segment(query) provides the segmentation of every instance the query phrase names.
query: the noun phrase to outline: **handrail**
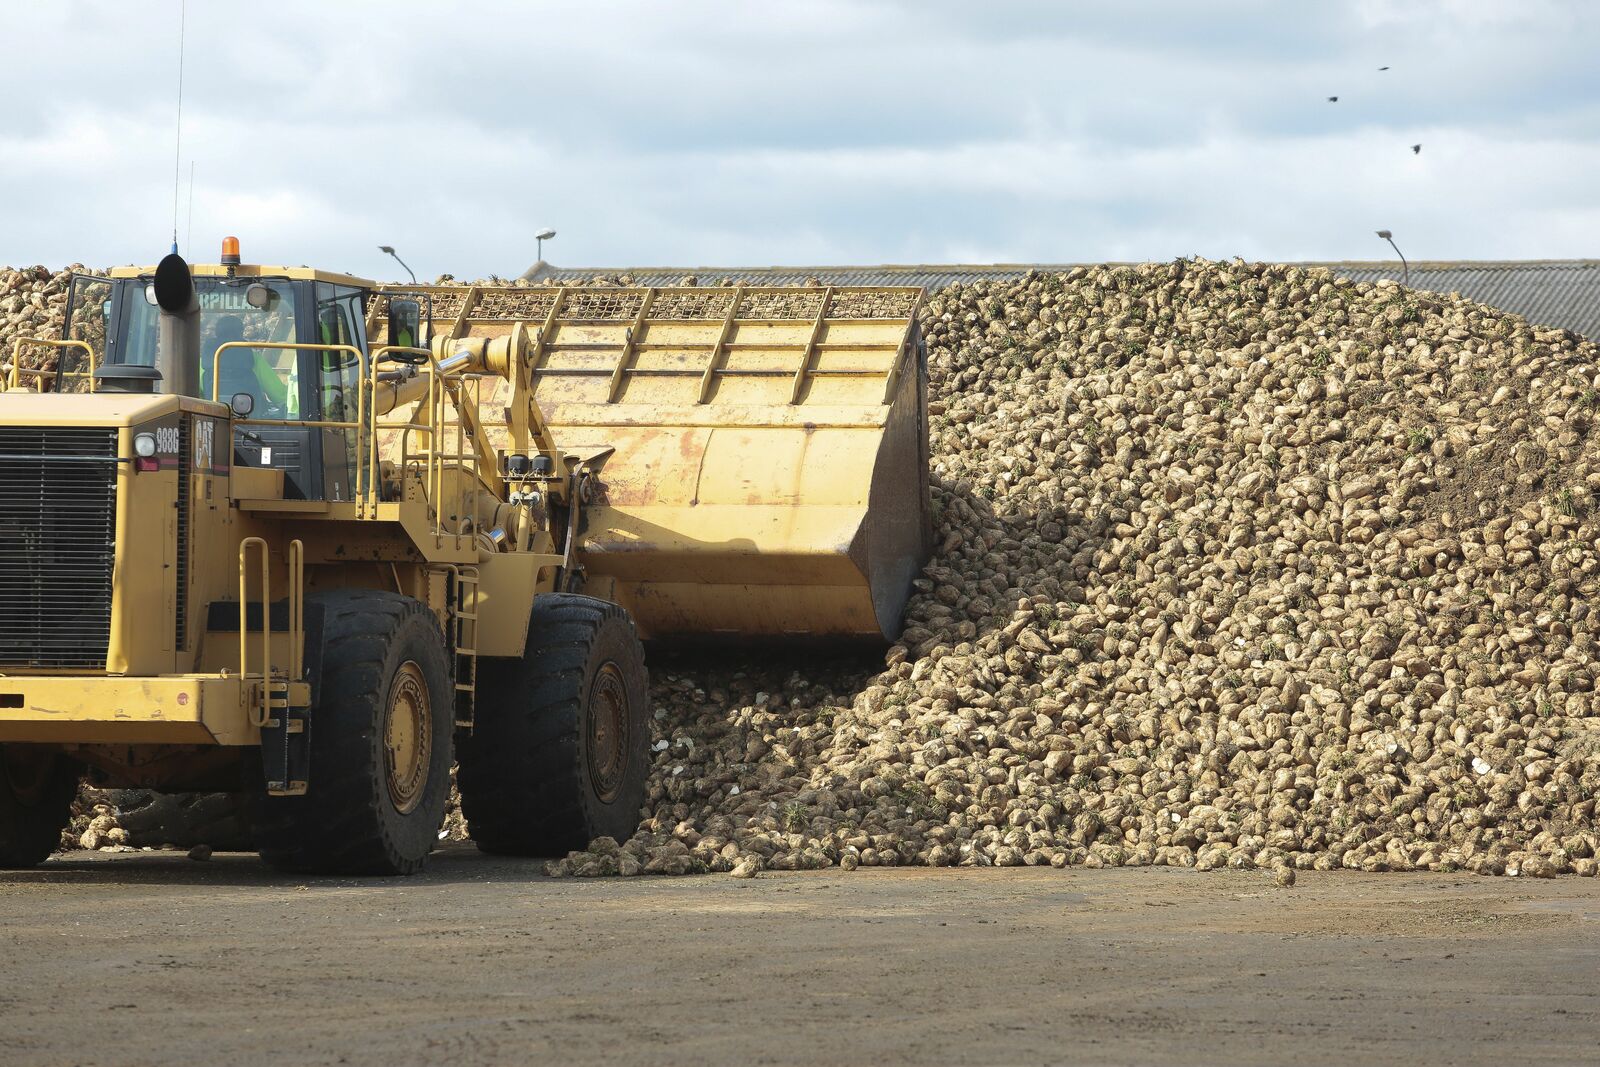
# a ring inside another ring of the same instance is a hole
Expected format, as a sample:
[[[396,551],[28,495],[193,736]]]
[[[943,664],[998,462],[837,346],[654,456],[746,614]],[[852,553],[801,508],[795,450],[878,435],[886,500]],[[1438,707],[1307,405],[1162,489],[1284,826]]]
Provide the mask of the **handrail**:
[[[249,561],[251,550],[259,548],[262,616],[260,691],[260,703],[248,710],[250,724],[259,728],[268,726],[272,718],[271,698],[272,682],[272,600],[270,594],[270,551],[267,542],[257,535],[241,539],[239,552],[239,657],[241,682],[250,682],[257,678],[251,674],[248,647],[248,603]],[[303,681],[304,663],[304,545],[300,539],[293,539],[288,547],[288,622],[289,656],[288,682]]]
[[[289,597],[290,665],[289,680],[295,682],[303,679],[304,627],[304,546],[300,538],[290,541],[288,562],[289,568]]]
[[[379,429],[399,429],[403,431],[401,459],[403,465],[407,455],[406,440],[413,429],[427,434],[427,444],[419,450],[423,467],[424,495],[433,511],[432,530],[436,547],[442,547],[445,535],[452,537],[452,548],[461,549],[462,534],[459,529],[447,530],[444,523],[443,493],[445,480],[440,438],[444,431],[446,402],[456,403],[447,387],[447,380],[462,377],[459,373],[446,372],[430,350],[401,346],[381,346],[372,352],[374,368],[380,356],[393,352],[405,352],[426,357],[426,364],[417,364],[417,374],[427,376],[427,391],[415,401],[424,415],[420,424],[411,420],[395,423],[378,423],[377,415],[379,381],[375,370],[367,382],[372,396],[365,404],[371,415],[372,448],[368,455],[368,487],[375,490],[378,476],[377,447],[376,435]],[[455,421],[458,454],[464,420],[459,413]]]
[[[270,701],[271,627],[269,557],[267,542],[257,535],[241,540],[239,552],[239,648],[241,681],[250,681],[248,650],[248,562],[250,549],[259,547],[262,602],[262,665],[259,716],[255,708],[249,709],[250,724],[259,728],[266,726],[271,718]]]
[[[13,345],[11,362],[6,379],[6,391],[14,390],[20,386],[19,374],[26,373],[39,377],[80,376],[82,372],[66,372],[58,370],[45,370],[38,368],[22,368],[19,364],[22,347],[26,344],[35,344],[57,349],[80,348],[86,353],[89,361],[88,376],[92,393],[96,365],[94,349],[88,342],[76,339],[68,340],[55,340],[31,337],[16,338]]]
[[[221,402],[218,394],[220,361],[221,354],[226,350],[239,349],[298,350],[347,352],[357,357],[364,378],[370,369],[369,358],[358,347],[345,344],[326,344],[291,342],[239,341],[230,341],[218,346],[213,353],[211,383],[211,399],[215,402]]]
[[[365,469],[366,479],[358,478],[355,492],[359,515],[375,518],[381,497],[378,432],[390,429],[426,431],[428,443],[417,450],[424,466],[424,492],[433,510],[434,537],[452,536],[456,549],[461,548],[461,531],[444,529],[442,500],[445,478],[439,436],[444,427],[445,403],[455,403],[444,379],[457,377],[444,371],[431,350],[413,346],[383,345],[364,353],[352,345],[239,341],[223,343],[214,351],[212,360],[211,399],[220,402],[220,356],[229,349],[305,350],[349,353],[356,356],[361,372],[357,389],[356,422],[319,419],[235,419],[236,425],[264,425],[356,430],[357,469]],[[424,362],[415,363],[418,375],[427,375],[427,391],[416,401],[425,415],[421,425],[415,421],[379,422],[378,409],[379,380],[376,367],[384,357],[397,353],[419,356]],[[458,439],[464,430],[459,415],[455,421]],[[402,461],[408,448],[402,441]]]
[[[428,422],[434,429],[429,433],[427,458],[430,477],[428,496],[434,512],[434,526],[435,548],[443,546],[443,465],[439,460],[444,430],[445,398],[439,371],[430,378],[430,410]]]
[[[220,359],[222,352],[233,349],[305,350],[329,352],[346,352],[355,356],[360,370],[356,388],[357,400],[357,415],[354,423],[325,420],[239,420],[243,424],[300,425],[314,427],[357,430],[355,446],[358,466],[360,461],[367,420],[365,383],[370,374],[371,363],[367,354],[354,346],[343,344],[321,344],[290,342],[268,342],[230,341],[218,346],[212,355],[211,400],[219,403]],[[360,497],[361,489],[357,486],[358,504],[365,510],[365,501]],[[368,441],[368,448],[375,447],[375,442]]]
[[[371,361],[375,364],[380,356],[386,355],[392,352],[403,352],[432,358],[432,353],[430,349],[412,346],[390,345],[383,345],[371,350],[370,355]]]
[[[433,376],[437,365],[431,350],[414,346],[383,345],[371,350],[370,357],[371,374],[363,382],[363,393],[370,389],[372,396],[369,404],[363,395],[364,410],[371,411],[370,443],[367,455],[368,475],[365,486],[365,493],[373,496],[372,514],[376,516],[376,502],[381,499],[378,482],[380,467],[378,453],[377,430],[390,427],[377,422],[378,416],[376,412],[378,383],[377,366],[381,358],[395,352],[424,356],[428,364],[425,372]],[[362,507],[366,507],[364,495]]]

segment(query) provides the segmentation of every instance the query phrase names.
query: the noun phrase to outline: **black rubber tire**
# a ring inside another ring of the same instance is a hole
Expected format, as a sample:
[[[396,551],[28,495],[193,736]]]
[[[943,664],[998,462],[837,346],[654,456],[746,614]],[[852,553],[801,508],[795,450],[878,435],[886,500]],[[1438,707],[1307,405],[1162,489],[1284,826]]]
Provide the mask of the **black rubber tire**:
[[[161,792],[145,788],[105,790],[106,798],[119,812],[118,823],[129,835],[128,844],[134,847],[172,845],[188,848],[205,843],[218,851],[255,851],[255,846],[247,816],[249,806],[246,796],[239,792]]]
[[[612,603],[577,594],[553,593],[535,598],[526,653],[521,660],[483,660],[480,668],[474,730],[459,741],[458,785],[469,834],[483,852],[511,855],[554,856],[585,847],[598,836],[624,841],[637,829],[649,768],[649,695],[643,649],[627,612]],[[622,708],[611,762],[597,770],[595,762],[607,749],[591,735],[597,706],[620,695]],[[600,778],[610,777],[610,790],[601,789]]]
[[[61,846],[61,833],[70,820],[72,804],[82,776],[79,766],[56,751],[27,745],[0,745],[0,869],[15,869],[32,867],[42,862]]]
[[[262,787],[252,791],[253,827],[257,847],[264,861],[286,871],[333,874],[393,875],[419,872],[435,845],[448,799],[454,725],[454,689],[443,636],[433,613],[422,602],[391,592],[371,590],[336,590],[306,597],[323,605],[323,665],[309,717],[311,743],[309,788],[303,796],[269,796]],[[403,664],[416,663],[427,690],[432,735],[426,776],[409,811],[402,812],[391,797],[386,766],[384,720]]]

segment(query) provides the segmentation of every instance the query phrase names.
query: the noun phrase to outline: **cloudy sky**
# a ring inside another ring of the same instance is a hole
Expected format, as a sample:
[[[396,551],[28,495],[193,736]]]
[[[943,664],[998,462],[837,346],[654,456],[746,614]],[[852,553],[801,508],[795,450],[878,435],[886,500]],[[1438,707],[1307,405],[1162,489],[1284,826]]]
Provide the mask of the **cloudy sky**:
[[[386,278],[398,272],[375,248],[393,243],[420,276],[518,274],[535,260],[535,232],[556,228],[545,257],[560,266],[721,265],[1139,260],[1189,255],[1282,259],[1384,259],[1375,229],[1390,227],[1411,259],[1600,256],[1600,4],[1585,0],[1134,0],[1111,4],[1038,0],[843,0],[491,3],[188,0],[178,218],[180,245],[209,260],[222,234],[238,234],[249,261],[312,264]],[[0,264],[154,262],[172,239],[179,0],[0,0],[9,105],[0,116]]]

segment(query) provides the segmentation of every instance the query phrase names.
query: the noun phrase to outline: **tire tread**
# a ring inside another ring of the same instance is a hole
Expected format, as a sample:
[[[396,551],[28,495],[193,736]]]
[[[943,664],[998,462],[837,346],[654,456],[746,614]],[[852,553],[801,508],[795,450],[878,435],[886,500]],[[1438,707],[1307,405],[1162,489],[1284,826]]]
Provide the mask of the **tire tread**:
[[[254,827],[260,854],[270,865],[295,872],[359,874],[412,874],[423,866],[425,857],[407,855],[394,838],[381,806],[389,804],[381,767],[371,767],[375,732],[383,714],[380,705],[386,686],[385,667],[391,647],[410,618],[426,617],[443,654],[443,638],[429,609],[419,601],[393,593],[365,590],[339,590],[317,595],[325,604],[323,675],[312,716],[313,782],[305,796],[257,798]],[[435,735],[435,745],[449,745],[449,725]]]
[[[604,627],[622,624],[634,649],[640,647],[627,613],[616,604],[576,594],[553,593],[535,599],[526,654],[519,661],[485,661],[479,678],[489,680],[489,689],[512,694],[500,708],[480,706],[473,734],[462,742],[458,784],[470,834],[482,851],[518,855],[554,855],[586,846],[595,827],[594,813],[588,807],[582,747],[582,701],[593,649]],[[642,784],[643,760],[632,769]],[[637,667],[643,675],[642,652],[637,652]]]

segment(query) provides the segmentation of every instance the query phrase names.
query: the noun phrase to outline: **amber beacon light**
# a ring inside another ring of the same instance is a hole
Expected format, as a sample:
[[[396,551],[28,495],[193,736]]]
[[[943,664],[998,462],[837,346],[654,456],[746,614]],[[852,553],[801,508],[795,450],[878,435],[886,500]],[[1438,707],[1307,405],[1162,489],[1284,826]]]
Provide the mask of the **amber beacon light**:
[[[220,261],[222,265],[236,266],[241,263],[240,254],[240,246],[238,238],[234,236],[223,237]]]

